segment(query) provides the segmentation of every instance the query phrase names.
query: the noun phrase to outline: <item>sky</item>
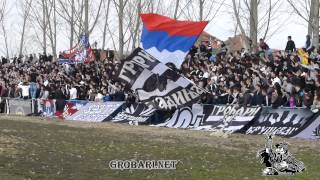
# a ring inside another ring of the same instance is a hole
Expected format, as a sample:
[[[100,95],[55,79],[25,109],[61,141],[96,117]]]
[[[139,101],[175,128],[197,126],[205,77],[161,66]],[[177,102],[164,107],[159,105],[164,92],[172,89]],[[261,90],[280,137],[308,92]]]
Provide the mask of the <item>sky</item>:
[[[275,34],[269,37],[266,41],[272,49],[284,49],[287,41],[287,36],[291,35],[296,44],[296,47],[303,47],[307,30],[306,22],[297,15],[291,13],[292,11],[290,7],[285,0],[279,0],[283,2],[277,11],[277,15],[273,19],[271,26],[271,31],[273,27],[280,27]],[[205,30],[205,31],[222,40],[226,40],[234,35],[234,22],[231,6],[223,6],[216,17],[209,23]],[[19,15],[21,11],[17,2],[22,2],[19,0],[13,1],[9,0],[8,11],[6,22],[6,27],[9,39],[10,56],[17,54],[19,47],[20,35],[22,19]],[[34,34],[34,29],[30,28],[33,25],[29,25],[29,29],[26,33],[26,44],[25,53],[35,52],[33,53],[41,53],[42,50],[40,44],[35,42],[37,37]],[[69,40],[64,37],[69,32],[65,29],[58,29],[58,39],[57,48],[58,52],[69,49]],[[96,42],[101,45],[102,43],[101,33],[102,34],[101,26],[97,26],[90,37],[91,43]],[[0,56],[4,55],[4,42],[1,32],[0,35]],[[113,49],[112,43],[108,43],[106,48]],[[115,21],[117,17],[113,14],[111,14],[113,20]],[[226,0],[229,4],[232,0]],[[248,27],[247,23],[242,26]],[[257,39],[261,38],[259,35]],[[111,42],[110,38],[108,42]]]
[[[291,35],[293,40],[295,41],[296,47],[303,47],[306,39],[305,38],[307,34],[307,23],[301,18],[298,15],[294,14],[289,4],[283,2],[277,13],[274,18],[273,22],[271,26],[280,27],[280,29],[276,31],[276,33],[266,40],[269,46],[274,49],[284,49],[286,45],[288,35]],[[206,28],[205,31],[209,32],[212,35],[222,40],[226,40],[230,37],[234,37],[234,21],[231,15],[230,16],[230,11],[227,7],[223,7],[220,11],[219,15],[210,22]],[[259,36],[258,35],[258,39],[263,37]],[[242,25],[245,26],[246,24]]]
[[[275,34],[267,40],[267,43],[271,48],[276,49],[284,49],[286,45],[287,39],[288,36],[291,35],[293,40],[295,41],[296,47],[303,47],[305,42],[305,37],[307,34],[307,27],[304,25],[302,25],[303,21],[297,19],[292,18],[288,22],[284,24],[281,30],[280,30]],[[232,29],[234,24],[230,23],[226,23],[224,19],[220,19],[218,18],[213,21],[209,23],[205,30],[206,31],[212,35],[222,40],[226,40],[234,35],[234,33]],[[262,37],[258,37],[258,39],[260,38]]]

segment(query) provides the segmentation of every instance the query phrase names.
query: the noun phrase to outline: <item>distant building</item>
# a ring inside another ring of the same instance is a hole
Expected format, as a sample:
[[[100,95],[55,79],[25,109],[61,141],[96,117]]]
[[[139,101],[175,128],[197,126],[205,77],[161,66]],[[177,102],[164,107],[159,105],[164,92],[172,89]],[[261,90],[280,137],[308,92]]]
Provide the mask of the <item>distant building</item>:
[[[247,38],[248,41],[249,39],[249,37],[247,37],[241,35],[237,35],[233,37],[229,37],[228,40],[225,41],[225,43],[227,47],[230,52],[239,51],[243,48],[247,49],[250,47],[245,47],[245,38]]]
[[[205,43],[207,45],[211,45],[211,47],[215,49],[219,49],[220,48],[223,41],[212,35],[207,32],[203,31],[202,33],[195,44],[195,46],[199,46],[201,43]],[[224,42],[226,45],[229,52],[232,52],[240,50],[243,48],[245,48],[245,40],[244,38],[250,39],[248,37],[244,37],[241,35],[237,35],[233,37],[230,37],[225,41]],[[247,50],[249,47],[246,48]]]
[[[207,45],[211,45],[212,48],[220,48],[220,46],[223,41],[208,33],[204,31],[203,31],[199,37],[195,44],[195,46],[199,46],[201,43],[205,43]]]

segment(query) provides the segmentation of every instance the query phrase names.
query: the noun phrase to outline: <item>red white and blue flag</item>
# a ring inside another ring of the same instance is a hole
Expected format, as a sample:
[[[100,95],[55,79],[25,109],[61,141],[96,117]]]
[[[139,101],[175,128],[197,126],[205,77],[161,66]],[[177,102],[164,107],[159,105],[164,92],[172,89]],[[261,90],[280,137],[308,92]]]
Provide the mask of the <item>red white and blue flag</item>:
[[[94,61],[95,57],[94,56],[93,50],[91,49],[88,36],[84,35],[82,35],[80,39],[80,42],[73,48],[67,51],[66,51],[62,54],[62,58],[59,58],[59,63],[62,64],[72,64],[83,63],[87,64]]]
[[[171,63],[175,64],[178,69],[184,60],[187,54],[192,46],[196,41],[208,23],[207,21],[201,21],[197,22],[191,21],[180,21],[156,14],[139,14],[143,22],[143,28],[141,38],[141,45],[146,51],[157,59],[164,63]]]

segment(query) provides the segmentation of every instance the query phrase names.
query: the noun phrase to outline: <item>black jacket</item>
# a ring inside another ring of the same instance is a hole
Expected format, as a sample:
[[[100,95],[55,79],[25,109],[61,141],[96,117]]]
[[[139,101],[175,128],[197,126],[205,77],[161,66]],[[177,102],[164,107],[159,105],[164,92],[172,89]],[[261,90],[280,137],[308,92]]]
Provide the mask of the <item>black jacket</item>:
[[[289,40],[287,43],[285,50],[285,51],[290,52],[288,51],[293,52],[296,50],[295,44],[293,40]]]
[[[254,106],[260,106],[265,104],[265,96],[262,96],[264,95],[260,92],[255,92],[253,97],[252,100],[251,104]]]

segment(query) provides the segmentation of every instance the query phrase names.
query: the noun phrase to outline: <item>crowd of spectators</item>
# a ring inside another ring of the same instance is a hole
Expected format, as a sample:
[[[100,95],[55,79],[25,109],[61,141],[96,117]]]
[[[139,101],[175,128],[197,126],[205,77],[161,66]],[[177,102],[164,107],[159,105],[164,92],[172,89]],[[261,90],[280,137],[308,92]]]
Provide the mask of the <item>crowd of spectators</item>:
[[[206,42],[202,43],[199,48],[194,47],[190,52],[182,66],[181,72],[208,92],[201,100],[202,103],[211,104],[236,104],[246,106],[260,105],[277,107],[281,106],[294,107],[320,108],[320,71],[319,67],[320,59],[320,53],[311,43],[310,36],[307,36],[306,44],[303,48],[297,49],[290,35],[285,50],[272,50],[263,39],[259,40],[257,51],[254,53],[244,49],[229,53],[222,42],[220,51],[216,54],[212,54],[213,50]]]
[[[110,78],[114,72],[114,66],[116,60],[112,57],[105,60],[97,60],[90,64],[60,64],[50,55],[40,54],[38,55],[31,55],[24,57],[23,56],[10,59],[2,57],[0,65],[0,97],[31,99],[41,98],[39,99],[62,99],[79,100],[102,101],[112,100],[115,101],[123,101],[125,98],[123,87],[117,82],[115,82]]]
[[[305,47],[297,50],[294,42],[289,35],[287,45],[284,51],[271,49],[263,39],[259,40],[257,51],[250,51],[243,48],[231,53],[223,42],[219,49],[214,49],[206,42],[201,43],[200,47],[193,47],[181,67],[180,72],[206,90],[207,93],[201,97],[201,103],[210,104],[236,104],[244,106],[260,106],[260,105],[277,107],[281,106],[319,108],[320,106],[320,71],[319,67],[320,59],[320,53],[312,44],[309,36],[307,36]],[[97,101],[105,101],[109,100],[118,101],[124,101],[126,97],[130,98],[134,101],[134,96],[129,91],[124,89],[119,82],[114,81],[111,77],[115,76],[115,70],[119,61],[112,57],[105,60],[97,60],[90,64],[61,65],[52,56],[43,54],[7,59],[2,56],[0,66],[0,97],[32,99],[38,98],[47,99],[71,99]]]

